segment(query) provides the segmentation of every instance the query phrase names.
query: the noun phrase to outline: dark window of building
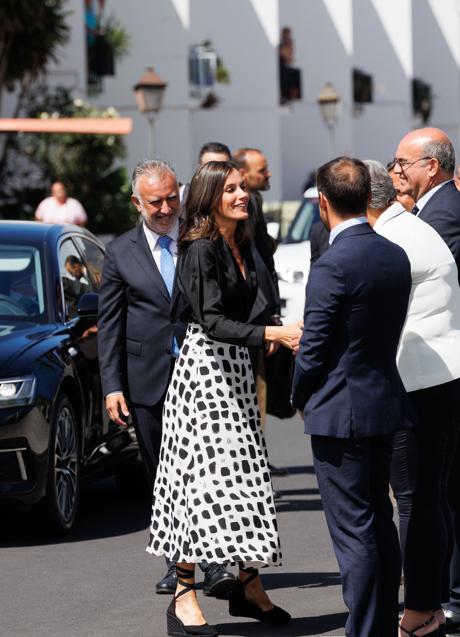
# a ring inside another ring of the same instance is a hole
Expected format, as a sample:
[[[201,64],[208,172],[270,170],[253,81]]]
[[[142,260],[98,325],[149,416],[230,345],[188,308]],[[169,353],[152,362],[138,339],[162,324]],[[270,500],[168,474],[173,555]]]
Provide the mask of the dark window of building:
[[[433,102],[431,85],[417,78],[413,78],[412,83],[412,106],[414,115],[419,116],[422,118],[423,123],[426,123],[430,117],[432,109],[432,102]]]
[[[358,69],[353,69],[353,102],[360,105],[373,102],[373,83],[372,76]]]

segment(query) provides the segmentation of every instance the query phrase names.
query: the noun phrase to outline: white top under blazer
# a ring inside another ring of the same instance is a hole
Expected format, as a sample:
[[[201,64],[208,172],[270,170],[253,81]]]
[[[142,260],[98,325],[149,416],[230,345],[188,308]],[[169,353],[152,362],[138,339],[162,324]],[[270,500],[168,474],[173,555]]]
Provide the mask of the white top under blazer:
[[[460,377],[460,292],[457,267],[452,253],[440,235],[429,225],[404,209],[399,203],[395,203],[380,215],[373,228],[378,233],[402,247],[407,254],[411,266],[412,286],[406,322],[402,332],[397,357],[398,369],[406,391],[410,392],[446,383]]]

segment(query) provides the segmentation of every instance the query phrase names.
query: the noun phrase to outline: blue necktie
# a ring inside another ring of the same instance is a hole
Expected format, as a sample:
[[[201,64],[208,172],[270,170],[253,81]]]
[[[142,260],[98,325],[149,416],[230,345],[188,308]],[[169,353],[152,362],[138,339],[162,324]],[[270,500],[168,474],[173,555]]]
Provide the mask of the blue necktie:
[[[170,297],[172,296],[175,272],[175,266],[173,257],[169,247],[172,240],[168,235],[159,236],[158,243],[161,249],[160,264],[160,271]],[[173,355],[177,357],[179,354],[179,347],[176,338],[173,336],[172,351]]]

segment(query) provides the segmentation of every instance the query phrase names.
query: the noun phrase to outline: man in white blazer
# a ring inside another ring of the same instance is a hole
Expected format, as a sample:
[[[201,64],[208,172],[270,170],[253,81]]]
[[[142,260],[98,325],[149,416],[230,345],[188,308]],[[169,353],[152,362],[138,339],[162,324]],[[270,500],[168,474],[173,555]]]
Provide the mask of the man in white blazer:
[[[371,200],[367,211],[368,221],[375,231],[406,250],[411,265],[412,287],[407,317],[401,337],[397,359],[399,372],[416,414],[417,422],[415,430],[398,432],[395,438],[392,471],[392,486],[397,499],[400,518],[400,534],[405,576],[405,609],[401,624],[403,630],[414,631],[425,622],[434,630],[446,621],[440,605],[446,593],[445,567],[451,548],[452,529],[450,512],[447,502],[447,486],[457,434],[457,423],[460,410],[460,292],[457,267],[451,251],[436,230],[416,216],[406,211],[395,199],[393,183],[384,166],[369,159],[366,163],[371,175]]]

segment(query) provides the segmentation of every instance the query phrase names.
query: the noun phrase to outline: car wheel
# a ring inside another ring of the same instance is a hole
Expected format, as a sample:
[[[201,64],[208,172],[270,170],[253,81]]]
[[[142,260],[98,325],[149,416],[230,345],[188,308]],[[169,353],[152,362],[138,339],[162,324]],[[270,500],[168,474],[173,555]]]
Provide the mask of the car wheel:
[[[77,430],[77,422],[72,404],[66,396],[62,395],[58,398],[52,424],[49,452],[49,461],[46,494],[41,504],[42,510],[42,521],[47,531],[57,534],[63,534],[71,529],[75,520],[79,497],[79,484],[80,454]]]

